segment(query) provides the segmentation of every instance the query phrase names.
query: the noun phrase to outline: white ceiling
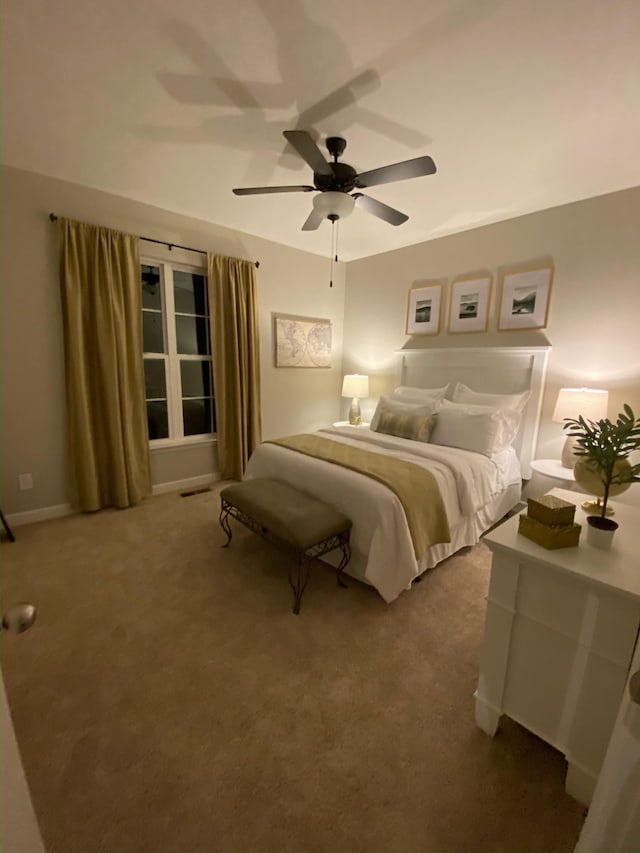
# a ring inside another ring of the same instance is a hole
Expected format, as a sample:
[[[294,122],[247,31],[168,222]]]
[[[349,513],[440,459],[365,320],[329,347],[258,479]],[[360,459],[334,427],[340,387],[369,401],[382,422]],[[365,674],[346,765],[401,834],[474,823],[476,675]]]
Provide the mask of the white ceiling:
[[[437,162],[437,175],[372,188],[366,193],[409,214],[409,222],[396,228],[358,209],[340,224],[340,260],[351,260],[599,194],[640,185],[640,0],[251,0],[4,0],[2,7],[2,162],[100,189],[324,255],[330,250],[330,225],[325,221],[316,233],[299,230],[311,208],[311,193],[235,197],[232,187],[311,183],[311,170],[286,144],[281,131],[296,128],[348,139],[344,160],[361,171],[427,154]]]

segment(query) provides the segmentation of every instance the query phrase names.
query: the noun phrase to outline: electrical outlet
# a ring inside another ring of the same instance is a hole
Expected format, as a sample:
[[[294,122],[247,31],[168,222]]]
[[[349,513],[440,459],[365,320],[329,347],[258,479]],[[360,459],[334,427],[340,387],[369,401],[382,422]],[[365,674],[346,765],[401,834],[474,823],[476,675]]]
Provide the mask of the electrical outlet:
[[[33,488],[33,478],[31,473],[19,474],[19,486],[20,490],[28,490]]]

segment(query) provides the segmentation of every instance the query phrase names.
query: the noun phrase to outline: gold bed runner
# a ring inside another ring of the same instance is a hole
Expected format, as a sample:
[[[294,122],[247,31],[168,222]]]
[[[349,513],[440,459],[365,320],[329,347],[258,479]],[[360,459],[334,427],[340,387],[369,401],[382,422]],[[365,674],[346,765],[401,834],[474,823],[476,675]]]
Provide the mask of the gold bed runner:
[[[319,436],[308,434],[301,434],[267,441],[364,474],[384,484],[396,494],[403,506],[417,559],[421,557],[429,546],[440,543],[450,542],[450,531],[443,500],[435,476],[429,471],[416,464]]]

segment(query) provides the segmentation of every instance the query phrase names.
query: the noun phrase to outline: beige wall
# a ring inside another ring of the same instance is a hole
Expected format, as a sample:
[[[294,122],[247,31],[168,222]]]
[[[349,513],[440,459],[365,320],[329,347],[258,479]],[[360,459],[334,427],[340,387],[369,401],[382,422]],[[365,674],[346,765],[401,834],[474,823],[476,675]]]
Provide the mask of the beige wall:
[[[339,417],[345,269],[339,264],[333,288],[328,287],[329,260],[263,240],[85,187],[9,168],[3,168],[1,321],[2,457],[2,506],[5,513],[13,514],[67,504],[62,324],[57,273],[56,227],[47,219],[50,212],[88,222],[232,256],[260,260],[258,278],[264,438],[322,427]],[[274,369],[270,318],[272,311],[329,318],[333,323],[332,369]],[[153,484],[171,483],[216,472],[215,445],[153,453]],[[34,489],[19,491],[18,474],[32,473]],[[146,254],[147,247],[159,256],[168,250],[143,244],[140,251]],[[194,256],[173,251],[172,258],[193,261]]]
[[[350,263],[339,266],[332,290],[328,286],[328,260],[211,224],[87,188],[9,168],[2,169],[2,506],[8,514],[67,504],[64,399],[63,350],[57,269],[56,228],[48,221],[49,212],[199,248],[261,261],[258,274],[264,438],[317,428],[345,415],[349,402],[340,398],[344,336],[344,372],[367,372],[371,377],[372,398],[362,405],[365,416],[396,373],[395,351],[412,340],[404,334],[408,288],[426,281],[489,270],[495,277],[488,333],[480,335],[447,335],[445,310],[440,335],[413,339],[415,345],[439,346],[518,345],[547,341],[552,345],[537,456],[558,456],[563,440],[562,428],[550,420],[558,388],[569,384],[606,388],[610,391],[610,417],[627,401],[640,413],[640,339],[635,308],[640,290],[640,188],[595,198]],[[551,261],[556,269],[547,326],[543,333],[496,332],[500,268],[536,261]],[[331,318],[333,325],[333,357],[331,370],[274,368],[271,312]],[[153,453],[153,480],[156,485],[205,476],[216,471],[215,445]],[[18,489],[18,474],[32,473],[35,487],[27,492]],[[173,250],[174,259],[194,259]],[[150,248],[159,258],[166,249]]]
[[[422,282],[488,270],[494,275],[493,297],[487,334],[447,334],[445,310],[440,335],[414,337],[413,346],[468,346],[523,345],[548,341],[551,345],[537,457],[558,456],[564,440],[561,425],[550,422],[558,388],[565,386],[603,387],[609,390],[609,417],[615,416],[627,401],[640,416],[640,338],[637,309],[640,292],[640,188],[635,188],[499,223],[350,263],[347,269],[344,370],[374,374],[371,391],[377,395],[393,380],[393,352],[412,341],[404,333],[408,289]],[[548,323],[543,333],[497,331],[498,273],[503,266],[549,260],[555,268]]]

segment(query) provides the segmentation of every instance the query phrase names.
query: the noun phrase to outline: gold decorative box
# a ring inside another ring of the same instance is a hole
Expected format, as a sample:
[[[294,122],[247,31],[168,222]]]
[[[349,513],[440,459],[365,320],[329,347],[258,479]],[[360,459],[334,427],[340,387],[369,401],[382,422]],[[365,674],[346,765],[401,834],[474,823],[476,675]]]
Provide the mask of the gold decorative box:
[[[528,515],[531,519],[535,519],[545,525],[553,526],[573,524],[576,506],[571,503],[548,494],[542,496],[528,499]]]
[[[577,546],[579,541],[581,525],[574,523],[558,525],[547,525],[532,517],[522,514],[519,518],[518,533],[548,549],[554,549]]]

